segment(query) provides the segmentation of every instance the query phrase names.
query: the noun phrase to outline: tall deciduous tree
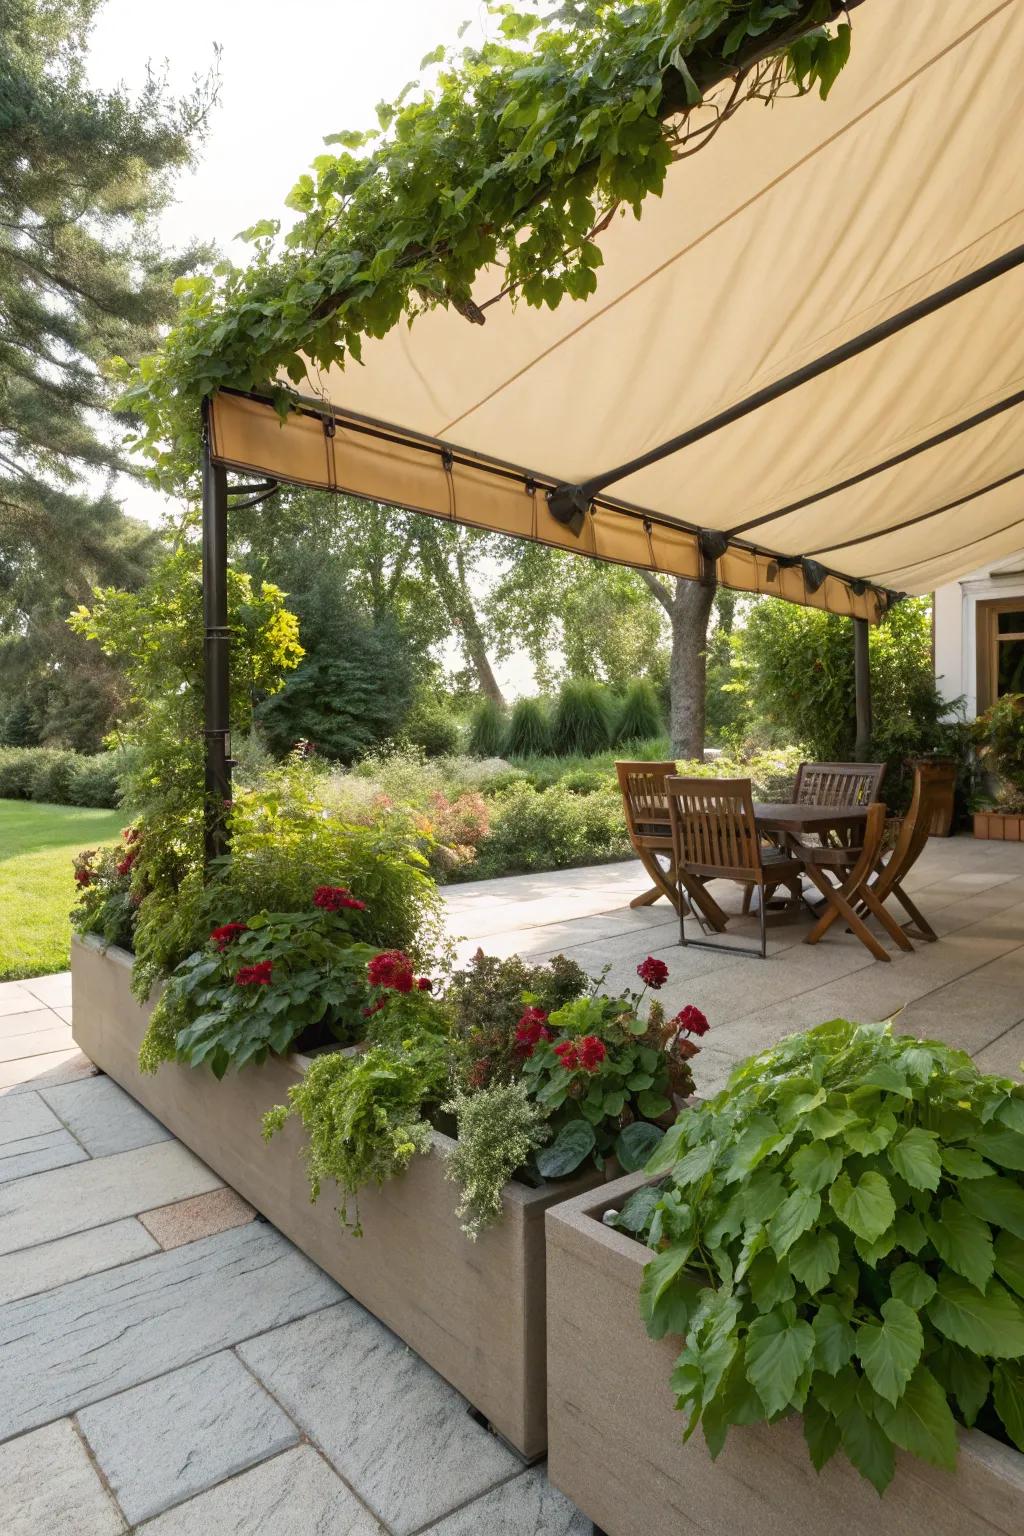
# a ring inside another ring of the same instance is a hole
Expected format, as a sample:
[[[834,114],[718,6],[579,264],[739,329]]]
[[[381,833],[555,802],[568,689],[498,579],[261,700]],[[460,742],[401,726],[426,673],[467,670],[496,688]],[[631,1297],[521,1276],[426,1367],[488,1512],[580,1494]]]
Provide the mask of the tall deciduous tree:
[[[42,686],[35,635],[54,627],[95,582],[137,583],[148,563],[150,532],[127,518],[111,487],[114,474],[126,467],[105,413],[109,399],[103,364],[114,355],[135,361],[155,343],[173,308],[173,283],[205,254],[199,246],[168,256],[154,238],[154,220],[171,196],[173,175],[192,162],[217,87],[214,79],[199,81],[185,100],[172,99],[162,79],[150,73],[138,94],[94,91],[84,71],[89,27],[102,0],[0,0],[0,654],[0,687]],[[45,653],[51,666],[66,673],[83,659],[72,640]]]

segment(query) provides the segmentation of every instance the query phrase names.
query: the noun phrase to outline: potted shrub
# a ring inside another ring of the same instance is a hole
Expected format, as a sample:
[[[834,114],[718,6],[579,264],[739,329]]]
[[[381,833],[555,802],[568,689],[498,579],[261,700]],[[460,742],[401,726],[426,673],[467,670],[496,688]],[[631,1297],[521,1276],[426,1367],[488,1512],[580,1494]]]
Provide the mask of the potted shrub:
[[[973,733],[975,741],[981,750],[982,761],[994,779],[994,792],[987,807],[974,811],[974,833],[975,837],[1024,842],[1024,694],[1009,694],[1002,697],[974,723]]]
[[[550,1476],[610,1536],[676,1536],[680,1530],[713,1530],[724,1536],[776,1531],[814,1536],[835,1527],[862,1532],[1007,1533],[1024,1528],[1024,1088],[977,1072],[968,1056],[933,1042],[893,1036],[888,1025],[860,1026],[834,1021],[739,1065],[725,1090],[689,1115],[665,1138],[647,1172],[577,1197],[548,1215]]]

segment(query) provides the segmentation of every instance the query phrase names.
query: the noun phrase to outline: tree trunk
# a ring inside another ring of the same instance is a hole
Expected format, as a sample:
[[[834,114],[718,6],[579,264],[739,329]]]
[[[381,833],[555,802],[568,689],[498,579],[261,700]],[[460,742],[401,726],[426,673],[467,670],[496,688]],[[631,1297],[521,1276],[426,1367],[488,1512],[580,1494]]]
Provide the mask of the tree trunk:
[[[476,613],[469,587],[461,548],[456,547],[453,570],[446,552],[436,537],[437,530],[429,526],[420,532],[418,541],[423,562],[436,586],[453,627],[459,632],[465,654],[475,673],[482,692],[501,706],[505,701],[488,656],[484,633]]]
[[[715,580],[699,581],[676,578],[674,592],[658,577],[647,571],[640,571],[651,591],[668,615],[671,624],[670,695],[670,731],[672,751],[677,758],[700,759],[704,753],[707,628],[716,589]]]

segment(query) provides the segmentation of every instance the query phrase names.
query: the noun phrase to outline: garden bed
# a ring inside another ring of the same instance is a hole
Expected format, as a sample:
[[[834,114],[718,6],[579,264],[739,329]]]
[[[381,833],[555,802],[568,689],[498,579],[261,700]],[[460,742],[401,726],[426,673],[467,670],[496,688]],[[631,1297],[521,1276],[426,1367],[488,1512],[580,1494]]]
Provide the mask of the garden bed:
[[[505,1188],[503,1221],[471,1244],[463,1234],[455,1213],[457,1187],[445,1178],[444,1160],[454,1143],[437,1131],[432,1154],[415,1157],[405,1175],[360,1195],[364,1237],[344,1233],[328,1189],[317,1204],[310,1204],[301,1125],[294,1119],[267,1145],[260,1132],[263,1112],[284,1100],[303,1072],[306,1057],[271,1058],[261,1067],[232,1071],[219,1083],[210,1072],[166,1063],[155,1076],[140,1073],[137,1057],[152,1006],[141,1006],[130,993],[131,955],[89,937],[72,941],[73,1036],[85,1054],[165,1124],[175,1135],[456,1388],[527,1459],[539,1455],[546,1445],[544,1213],[549,1206],[594,1185],[601,1177],[594,1169],[582,1178],[531,1188],[512,1182]]]
[[[719,1459],[712,1463],[700,1429],[683,1445],[683,1417],[676,1410],[668,1381],[680,1346],[677,1339],[650,1340],[638,1310],[638,1292],[650,1249],[600,1222],[603,1211],[618,1206],[645,1181],[639,1173],[561,1203],[547,1218],[548,1291],[549,1477],[608,1536],[784,1536],[820,1536],[832,1530],[865,1536],[1017,1536],[1024,1528],[1024,1455],[977,1431],[960,1431],[959,1465],[953,1474],[900,1454],[896,1475],[882,1499],[839,1454],[815,1474],[797,1418],[731,1431]]]

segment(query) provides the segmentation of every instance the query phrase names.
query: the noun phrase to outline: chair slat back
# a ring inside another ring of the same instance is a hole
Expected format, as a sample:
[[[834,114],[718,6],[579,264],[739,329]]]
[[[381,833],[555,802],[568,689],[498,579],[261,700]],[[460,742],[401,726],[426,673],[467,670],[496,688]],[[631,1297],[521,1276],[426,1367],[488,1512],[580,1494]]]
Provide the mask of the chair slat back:
[[[665,785],[666,779],[677,772],[675,761],[645,762],[620,761],[616,763],[616,772],[622,796],[627,829],[634,846],[665,848],[671,845],[671,831]]]
[[[897,834],[893,851],[876,881],[874,888],[883,901],[896,882],[901,882],[915,863],[926,843],[936,820],[952,803],[955,788],[956,768],[954,764],[942,763],[937,764],[917,763],[914,772],[914,784],[911,803]]]
[[[762,869],[760,842],[754,816],[750,779],[711,779],[671,776],[665,780],[676,864],[700,876],[747,880],[760,877]]]
[[[885,771],[885,763],[805,763],[799,766],[795,788],[795,801],[799,804],[823,806],[851,806],[868,805],[877,800]]]

